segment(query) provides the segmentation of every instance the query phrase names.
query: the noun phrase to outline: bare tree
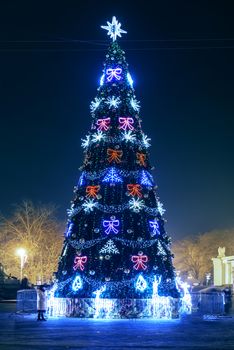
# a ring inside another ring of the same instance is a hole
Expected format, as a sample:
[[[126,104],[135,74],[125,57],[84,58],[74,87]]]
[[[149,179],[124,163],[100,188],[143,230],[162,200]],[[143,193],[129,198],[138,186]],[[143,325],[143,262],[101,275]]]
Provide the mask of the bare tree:
[[[174,261],[176,269],[181,271],[182,273],[191,275],[194,279],[204,281],[206,273],[212,272],[212,258],[217,256],[217,251],[219,246],[225,246],[227,255],[234,255],[234,229],[228,230],[216,230],[209,232],[193,237],[189,237],[183,240],[175,242],[173,246],[173,251],[175,255],[175,261]]]
[[[57,268],[58,257],[60,253],[63,239],[64,224],[60,223],[55,216],[55,207],[51,205],[49,206],[41,205],[36,207],[32,202],[26,201],[17,207],[11,218],[2,217],[0,229],[0,240],[1,246],[0,251],[1,257],[0,259],[6,270],[6,272],[16,276],[20,276],[20,266],[19,257],[16,256],[16,252],[17,248],[22,247],[27,251],[27,260],[24,267],[24,272],[34,284],[39,279],[45,281],[50,279],[53,273]]]

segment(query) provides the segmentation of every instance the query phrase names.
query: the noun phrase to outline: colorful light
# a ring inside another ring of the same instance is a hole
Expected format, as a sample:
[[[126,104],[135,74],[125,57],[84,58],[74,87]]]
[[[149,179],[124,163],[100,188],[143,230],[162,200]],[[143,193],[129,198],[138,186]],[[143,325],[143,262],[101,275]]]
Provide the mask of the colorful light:
[[[105,229],[106,227],[105,232],[108,236],[111,233],[117,234],[119,231],[120,230],[115,227],[119,227],[120,223],[120,221],[118,220],[103,220],[103,226]]]
[[[123,151],[121,150],[112,149],[108,148],[107,150],[108,160],[109,163],[114,162],[119,163],[121,162],[122,154],[123,156]]]
[[[128,82],[132,88],[133,86],[133,80],[129,72],[127,74],[127,78]]]
[[[132,262],[135,263],[133,266],[134,269],[137,270],[145,270],[147,269],[147,265],[144,263],[148,262],[148,256],[142,254],[144,253],[140,252],[137,256],[132,256],[131,259]]]
[[[118,22],[115,16],[112,17],[112,22],[107,21],[107,26],[101,26],[101,28],[106,30],[108,31],[107,34],[108,35],[114,40],[112,41],[116,41],[116,40],[118,36],[121,37],[121,33],[127,33],[126,31],[121,29],[121,23],[118,23]]]
[[[110,107],[118,108],[118,107],[121,102],[121,101],[119,97],[111,96],[110,98],[109,96],[105,102],[109,107],[110,110],[112,108]]]
[[[66,237],[70,237],[70,235],[71,235],[74,224],[75,223],[70,223],[68,227],[67,231],[65,235]]]
[[[153,229],[151,233],[151,236],[160,235],[160,230],[159,225],[157,219],[152,220],[154,221],[149,221],[150,228],[152,228]]]
[[[81,145],[83,148],[87,148],[89,146],[90,142],[90,135],[87,135],[85,139],[81,139],[82,142]]]
[[[129,195],[134,196],[140,197],[141,199],[142,195],[142,192],[141,194],[142,187],[138,184],[129,184],[128,183],[127,188],[129,192]]]
[[[144,208],[144,201],[139,199],[140,198],[134,199],[136,198],[132,198],[129,202],[129,208],[135,212],[136,213],[137,213]]]
[[[88,197],[97,198],[98,194],[97,195],[98,191],[99,193],[100,187],[99,185],[94,186],[96,185],[92,186],[87,186],[86,189],[86,196]]]
[[[98,119],[96,123],[98,127],[97,129],[100,131],[104,131],[102,130],[107,131],[109,128],[110,122],[110,118],[108,117],[109,118],[99,119]]]
[[[118,183],[122,183],[123,181],[121,177],[119,175],[117,171],[114,167],[111,167],[107,172],[105,176],[102,181],[103,182]]]
[[[151,139],[146,136],[148,135],[143,134],[142,136],[142,140],[143,144],[146,148],[150,147],[151,144],[150,143]]]
[[[75,292],[82,288],[83,286],[82,280],[80,276],[81,275],[77,275],[74,280],[72,284],[72,290]]]
[[[93,134],[92,137],[92,141],[95,142],[100,142],[101,140],[105,140],[105,136],[103,132],[99,130],[98,131],[98,132]]]
[[[127,129],[132,130],[134,130],[133,123],[134,125],[134,119],[130,117],[119,117],[119,125],[120,123],[119,129],[122,129],[126,131]]]
[[[84,173],[82,173],[79,179],[78,184],[80,186],[84,185],[85,180],[85,176]]]
[[[84,265],[87,261],[87,256],[76,256],[74,260],[73,270],[77,270],[78,269],[82,271],[84,270]]]
[[[122,136],[123,134],[122,139],[127,142],[132,142],[132,143],[136,140],[136,136],[137,135],[133,134],[131,130],[127,131],[126,131],[122,134]]]
[[[135,111],[139,112],[140,108],[140,102],[133,98],[131,98],[130,102],[131,106],[134,110]]]
[[[91,102],[90,107],[91,113],[94,113],[99,106],[102,100],[99,98],[95,97],[94,101]]]
[[[108,68],[106,71],[107,76],[107,80],[108,82],[112,81],[113,78],[117,80],[120,80],[121,78],[122,68]]]
[[[164,214],[166,210],[163,208],[163,204],[159,201],[157,203],[157,207],[160,214],[161,215],[163,215]]]
[[[136,154],[138,161],[140,165],[145,167],[146,165],[145,161],[146,159],[146,154],[137,152]]]
[[[136,282],[135,285],[136,290],[141,291],[139,292],[144,292],[145,290],[148,286],[146,281],[141,274],[138,277]]]
[[[100,86],[103,86],[105,77],[105,74],[103,74],[100,79]]]
[[[109,239],[102,249],[99,252],[99,253],[104,254],[120,254],[119,251],[115,245],[113,241],[113,240]]]
[[[144,170],[142,170],[140,180],[141,185],[150,186],[150,187],[153,186],[153,185],[150,179],[149,180],[149,176],[148,173]]]
[[[94,199],[88,199],[90,200],[85,200],[85,201],[82,205],[82,206],[84,209],[85,213],[89,213],[93,211],[96,206],[97,208],[97,202],[94,201]]]

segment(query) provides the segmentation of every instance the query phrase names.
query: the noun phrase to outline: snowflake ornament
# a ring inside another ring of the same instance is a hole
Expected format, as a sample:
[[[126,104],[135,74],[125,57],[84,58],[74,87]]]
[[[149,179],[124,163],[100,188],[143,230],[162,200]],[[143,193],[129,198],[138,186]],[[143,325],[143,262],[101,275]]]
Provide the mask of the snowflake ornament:
[[[118,23],[118,22],[115,16],[112,17],[112,22],[107,21],[107,26],[101,26],[101,28],[106,30],[108,31],[107,33],[113,41],[117,41],[116,40],[118,36],[121,37],[121,33],[127,33],[126,31],[121,29],[121,23]]]
[[[134,110],[135,111],[139,112],[140,108],[140,102],[135,99],[136,98],[131,98],[130,102],[131,106]]]
[[[142,139],[143,145],[147,148],[151,146],[150,142],[152,140],[146,136],[148,135],[143,134]]]
[[[119,250],[118,250],[113,241],[114,240],[108,240],[104,247],[102,247],[102,248],[99,252],[99,253],[106,254],[120,254]]]
[[[100,142],[100,141],[105,139],[105,136],[103,132],[98,130],[96,134],[95,132],[92,136],[92,141],[95,142]]]
[[[94,209],[97,205],[97,202],[94,201],[94,199],[87,199],[82,205],[82,206],[84,209],[85,213],[89,213],[94,210]]]
[[[119,97],[111,96],[110,98],[109,96],[105,102],[109,107],[110,110],[112,108],[110,107],[118,108],[118,107],[121,102]]]
[[[133,142],[132,143],[136,140],[136,135],[134,134],[133,133],[130,129],[129,131],[124,131],[126,132],[122,133],[122,137],[123,141],[129,142]]]
[[[135,212],[135,213],[139,213],[141,209],[142,210],[144,206],[144,201],[139,199],[140,198],[134,199],[136,198],[132,198],[129,202],[129,208]]]
[[[95,97],[94,101],[91,102],[90,107],[91,113],[94,113],[99,106],[102,100],[99,98]]]
[[[91,140],[90,139],[90,135],[86,135],[86,138],[85,139],[81,139],[82,143],[81,142],[81,147],[86,148],[89,146]]]
[[[163,204],[159,201],[157,203],[158,210],[161,216],[165,213],[166,210],[163,208]]]

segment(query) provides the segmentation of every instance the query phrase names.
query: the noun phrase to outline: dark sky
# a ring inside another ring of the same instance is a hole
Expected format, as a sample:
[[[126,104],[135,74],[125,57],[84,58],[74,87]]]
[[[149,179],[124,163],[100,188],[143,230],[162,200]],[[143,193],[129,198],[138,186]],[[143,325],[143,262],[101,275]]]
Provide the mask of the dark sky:
[[[159,189],[159,195],[166,209],[167,229],[173,238],[180,238],[188,234],[219,228],[234,227],[234,166],[233,162],[234,140],[233,104],[234,96],[234,13],[232,1],[100,1],[1,1],[0,10],[0,106],[1,125],[0,140],[1,160],[0,211],[5,214],[11,213],[13,204],[25,199],[46,203],[51,202],[59,205],[59,215],[63,220],[73,198],[73,187],[77,181],[83,156],[79,141],[87,132],[90,126],[89,104],[96,94],[108,40],[105,31],[100,29],[114,14],[128,32],[119,42],[125,50],[131,73],[134,78],[137,98],[141,101],[142,128],[152,139],[151,160],[156,169],[154,173]],[[81,43],[88,40],[92,43]]]

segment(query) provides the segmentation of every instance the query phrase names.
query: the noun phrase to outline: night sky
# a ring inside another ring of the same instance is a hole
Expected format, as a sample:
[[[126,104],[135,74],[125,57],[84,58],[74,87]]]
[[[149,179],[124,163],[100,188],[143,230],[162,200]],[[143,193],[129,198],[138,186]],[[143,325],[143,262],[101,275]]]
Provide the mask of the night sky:
[[[80,140],[88,132],[91,122],[89,103],[95,96],[108,43],[106,32],[99,27],[115,15],[127,32],[118,42],[125,49],[130,71],[133,76],[137,99],[141,101],[141,113],[143,130],[152,140],[151,161],[155,168],[154,175],[159,188],[159,196],[166,209],[167,231],[175,239],[217,228],[229,228],[234,226],[234,166],[233,162],[234,106],[234,12],[231,1],[88,1],[6,1],[0,5],[0,114],[1,118],[0,139],[1,160],[0,211],[7,216],[12,212],[14,204],[28,198],[34,202],[55,203],[58,207],[58,215],[63,220],[73,198],[73,188],[79,177],[79,169],[83,160],[83,151],[80,146]]]

